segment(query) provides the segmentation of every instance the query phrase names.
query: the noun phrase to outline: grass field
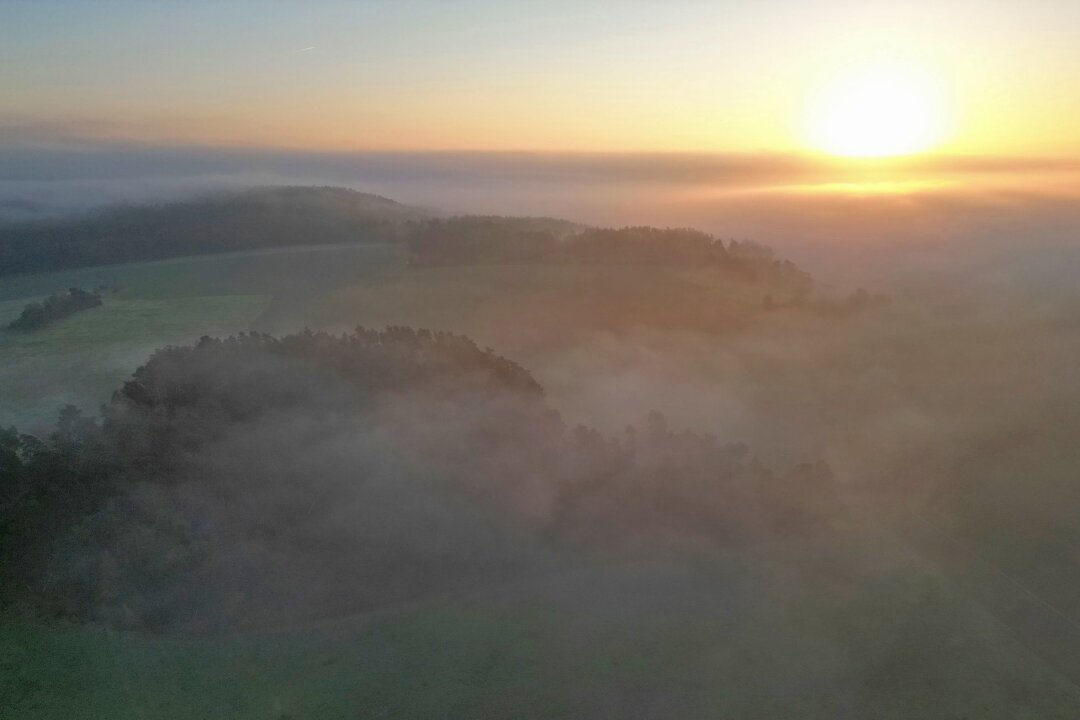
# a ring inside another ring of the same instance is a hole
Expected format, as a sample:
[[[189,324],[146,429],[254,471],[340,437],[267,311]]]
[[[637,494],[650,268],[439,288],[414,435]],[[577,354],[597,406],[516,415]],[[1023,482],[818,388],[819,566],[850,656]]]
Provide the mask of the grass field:
[[[165,345],[192,341],[205,334],[227,334],[250,328],[267,306],[270,298],[263,295],[224,295],[147,299],[128,299],[109,297],[102,306],[68,317],[37,332],[26,334],[0,333],[0,384],[4,401],[0,405],[0,426],[16,425],[28,432],[50,426],[62,405],[73,404],[92,414],[108,399],[112,391],[157,348]],[[0,323],[5,324],[18,314],[24,302],[19,300],[0,303]]]
[[[732,281],[710,269],[655,268],[640,266],[558,265],[503,265],[485,266],[418,268],[375,276],[368,281],[331,289],[306,308],[306,319],[322,326],[342,326],[396,316],[402,324],[454,328],[507,352],[533,352],[554,346],[562,347],[598,333],[625,332],[640,328],[656,327],[722,334],[750,311],[759,308],[767,291],[759,286]]]
[[[788,549],[782,563],[754,548],[703,567],[666,563],[581,568],[566,574],[304,627],[217,637],[156,637],[33,619],[12,609],[0,615],[0,718],[266,718],[696,718],[1071,719],[1080,716],[1080,688],[1062,672],[1080,662],[1055,634],[1046,602],[1073,615],[1076,582],[1061,568],[1075,568],[1075,420],[1034,442],[990,435],[971,467],[926,464],[927,472],[955,471],[972,482],[954,504],[960,536],[977,543],[988,562],[959,556],[937,535],[906,545],[868,530],[837,546]],[[28,301],[71,286],[112,288],[104,304],[29,335],[0,334],[0,425],[45,431],[66,402],[92,413],[154,348],[207,334],[409,324],[466,333],[533,370],[564,417],[616,432],[654,407],[668,412],[673,424],[748,442],[767,463],[769,440],[799,460],[825,452],[838,475],[889,466],[879,450],[923,438],[939,441],[933,412],[941,395],[951,410],[968,395],[941,389],[935,378],[970,378],[959,369],[978,366],[962,351],[982,344],[922,334],[905,341],[883,333],[879,317],[844,325],[798,320],[732,339],[739,312],[760,305],[760,290],[718,283],[708,272],[529,266],[407,269],[399,246],[348,246],[220,255],[11,278],[0,281],[0,325],[11,321]],[[888,368],[898,386],[895,396],[881,390],[879,368]]]
[[[709,271],[633,267],[509,266],[407,269],[403,247],[390,245],[353,245],[300,248],[185,258],[0,279],[0,325],[11,321],[28,301],[71,287],[109,287],[104,307],[70,317],[41,332],[23,336],[0,333],[0,423],[37,431],[52,422],[58,407],[71,402],[92,413],[153,349],[168,343],[188,342],[202,335],[225,335],[251,329],[279,333],[292,332],[305,327],[343,331],[362,325],[404,324],[463,333],[528,366],[582,420],[601,422],[571,404],[593,380],[612,377],[608,367],[588,367],[577,348],[615,336],[620,344],[614,352],[638,351],[640,333],[658,328],[724,334],[737,326],[744,313],[761,305],[762,289],[726,281]],[[607,358],[590,352],[587,356],[634,364],[640,359]],[[677,388],[678,376],[667,379]]]
[[[953,719],[1074,718],[1080,691],[1051,671],[986,617],[950,594],[947,583],[894,557],[892,565],[861,569],[859,577],[833,574],[830,587],[801,587],[792,567],[772,575],[748,576],[745,556],[693,567],[671,562],[585,568],[555,577],[476,592],[474,596],[437,599],[378,613],[295,628],[210,638],[153,637],[27,619],[9,612],[0,641],[4,680],[0,701],[10,717],[33,719],[206,719],[507,718],[807,718]],[[820,555],[803,572],[821,572]]]
[[[0,326],[14,320],[27,302],[70,287],[93,288],[108,286],[103,306],[71,316],[38,332],[23,334],[0,332],[0,426],[16,425],[24,431],[40,431],[49,428],[63,404],[75,404],[91,414],[152,351],[165,345],[190,342],[203,335],[226,335],[253,329],[266,329],[271,308],[302,305],[308,298],[345,283],[356,282],[373,273],[402,265],[401,249],[388,246],[343,246],[228,254],[94,268],[0,279]]]
[[[298,290],[308,291],[347,284],[390,267],[400,267],[404,261],[404,249],[393,245],[347,245],[305,247],[199,256],[149,262],[95,267],[41,274],[17,276],[0,279],[0,300],[24,299],[45,295],[74,286],[90,289],[103,285],[120,290],[122,295],[129,298],[161,298],[183,296],[238,294],[275,294]]]

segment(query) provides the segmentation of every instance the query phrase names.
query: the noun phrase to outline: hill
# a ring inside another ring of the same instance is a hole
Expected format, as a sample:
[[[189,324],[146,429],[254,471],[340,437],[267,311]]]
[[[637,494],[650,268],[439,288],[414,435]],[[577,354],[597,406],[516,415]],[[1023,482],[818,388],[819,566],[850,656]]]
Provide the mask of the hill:
[[[1077,687],[965,595],[946,575],[846,509],[824,464],[803,465],[781,475],[765,469],[743,445],[670,429],[659,415],[615,438],[561,424],[530,372],[460,336],[399,328],[338,335],[304,333],[278,338],[254,334],[160,350],[120,388],[98,422],[66,409],[51,436],[41,439],[0,431],[0,529],[4,594],[27,592],[33,605],[69,619],[46,619],[17,604],[0,609],[0,707],[13,717],[428,717],[921,717],[964,718],[974,693],[987,702],[980,718],[1073,717]]]
[[[687,228],[658,228],[647,226],[616,228],[578,227],[522,219],[464,216],[445,219],[435,219],[416,225],[409,237],[410,264],[419,267],[465,265],[534,264],[566,264],[611,266],[634,265],[655,267],[711,268],[733,278],[769,284],[800,297],[808,295],[814,287],[811,277],[792,262],[775,257],[770,248],[752,242],[724,241],[701,231]]]
[[[0,226],[0,276],[193,255],[292,246],[355,243],[397,242],[403,238],[408,223],[434,216],[434,212],[399,203],[380,196],[332,187],[273,187],[157,205],[111,207],[78,216]]]
[[[806,296],[813,290],[812,277],[789,261],[775,256],[769,248],[750,242],[726,242],[698,230],[644,227],[608,228],[590,227],[559,218],[467,215],[442,218],[437,212],[406,205],[380,196],[335,187],[274,187],[158,205],[109,207],[79,216],[0,225],[0,277],[96,266],[242,251],[318,245],[390,243],[406,245],[412,267],[521,264],[637,265],[655,267],[711,268],[733,278],[772,286],[783,295]]]
[[[528,371],[461,336],[393,327],[338,336],[307,332],[280,338],[251,334],[160,350],[117,391],[98,423],[68,406],[52,434],[42,440],[8,430],[0,434],[0,533],[8,542],[2,556],[6,585],[49,612],[139,629],[208,629],[338,615],[561,567],[571,558],[650,555],[659,549],[704,544],[720,548],[777,538],[812,537],[826,531],[825,517],[838,513],[827,467],[811,464],[775,475],[753,459],[742,444],[723,444],[714,437],[672,432],[658,413],[613,439],[585,427],[566,428]]]

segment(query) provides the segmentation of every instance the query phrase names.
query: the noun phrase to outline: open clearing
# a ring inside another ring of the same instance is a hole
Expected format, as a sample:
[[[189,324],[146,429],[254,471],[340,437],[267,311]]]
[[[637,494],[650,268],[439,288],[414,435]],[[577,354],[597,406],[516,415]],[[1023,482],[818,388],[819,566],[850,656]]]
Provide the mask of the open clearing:
[[[203,335],[226,335],[266,327],[261,321],[272,307],[303,303],[308,296],[401,263],[400,249],[386,246],[336,246],[218,255],[93,268],[0,279],[0,326],[16,318],[26,303],[73,286],[89,290],[105,286],[105,305],[67,318],[40,331],[28,334],[0,333],[0,426],[15,425],[26,432],[47,429],[55,420],[58,409],[69,402],[92,414],[111,392],[159,346],[191,342]]]
[[[116,387],[158,347],[191,341],[207,334],[232,333],[249,328],[269,304],[269,297],[262,295],[224,295],[161,299],[121,299],[109,297],[102,306],[68,317],[41,330],[28,334],[0,333],[0,387],[4,396],[0,408],[0,426],[13,425],[29,431],[54,423],[58,409],[72,403],[93,414]],[[22,308],[24,301],[0,302],[0,323],[7,324]]]

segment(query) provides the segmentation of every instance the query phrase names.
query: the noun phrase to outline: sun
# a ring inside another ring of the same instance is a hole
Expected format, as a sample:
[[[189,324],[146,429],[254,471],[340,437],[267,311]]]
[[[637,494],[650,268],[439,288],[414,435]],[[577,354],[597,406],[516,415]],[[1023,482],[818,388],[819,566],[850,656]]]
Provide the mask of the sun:
[[[807,111],[805,132],[808,144],[816,150],[839,156],[863,158],[876,158],[914,154],[933,148],[943,140],[946,121],[942,93],[931,75],[915,67],[902,65],[878,65],[861,67],[842,72],[825,85],[812,100]]]

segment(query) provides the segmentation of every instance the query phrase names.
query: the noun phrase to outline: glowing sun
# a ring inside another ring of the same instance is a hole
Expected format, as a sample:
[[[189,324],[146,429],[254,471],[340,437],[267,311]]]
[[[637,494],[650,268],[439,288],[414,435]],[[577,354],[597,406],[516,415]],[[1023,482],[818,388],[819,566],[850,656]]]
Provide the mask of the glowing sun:
[[[931,76],[914,68],[902,66],[863,67],[842,73],[826,84],[810,103],[806,118],[806,134],[808,143],[815,149],[839,156],[872,158],[912,154],[930,149],[942,141],[945,130],[945,112],[941,92]]]

